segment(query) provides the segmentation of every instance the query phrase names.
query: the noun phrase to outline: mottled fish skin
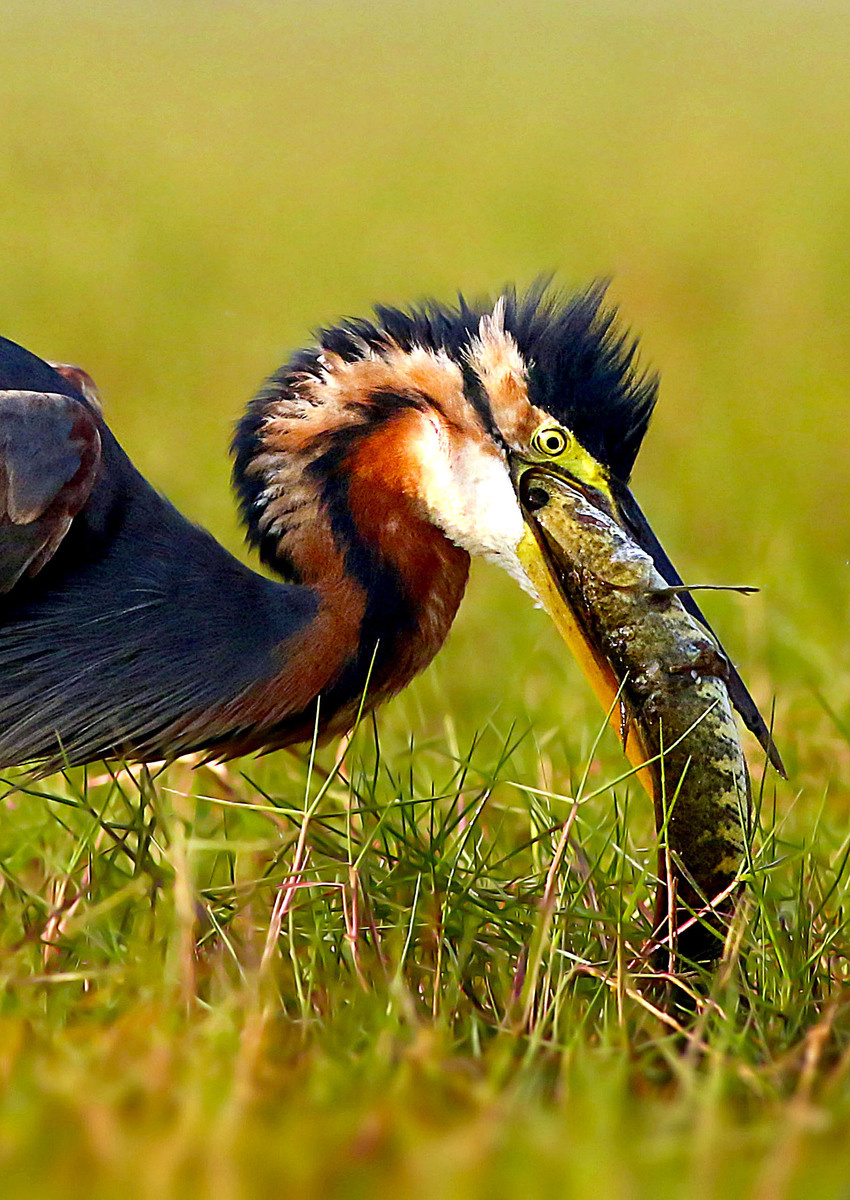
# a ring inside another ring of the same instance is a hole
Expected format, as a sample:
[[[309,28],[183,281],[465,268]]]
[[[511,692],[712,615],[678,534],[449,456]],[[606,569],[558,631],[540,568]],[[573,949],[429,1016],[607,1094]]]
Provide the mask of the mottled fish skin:
[[[656,822],[661,829],[667,813],[668,842],[683,871],[677,871],[679,896],[692,908],[716,897],[733,882],[743,862],[749,829],[751,796],[748,770],[724,678],[724,657],[717,644],[670,591],[651,559],[613,519],[568,484],[548,476],[535,479],[535,489],[544,488],[549,500],[532,513],[557,568],[564,595],[593,645],[606,657],[621,685],[627,720],[634,721],[649,755],[663,755],[652,768]]]

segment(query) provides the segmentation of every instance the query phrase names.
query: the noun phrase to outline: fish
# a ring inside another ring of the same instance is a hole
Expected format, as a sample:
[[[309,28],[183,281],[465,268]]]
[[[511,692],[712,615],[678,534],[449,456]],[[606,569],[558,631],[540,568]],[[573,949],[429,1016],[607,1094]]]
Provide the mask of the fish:
[[[533,488],[535,533],[549,562],[576,628],[560,632],[581,641],[586,659],[589,646],[595,660],[589,672],[631,759],[653,801],[657,829],[662,832],[674,864],[678,898],[693,913],[715,900],[728,896],[745,865],[752,818],[750,775],[727,685],[729,661],[714,636],[685,609],[680,598],[681,588],[672,588],[659,573],[651,557],[628,535],[600,495],[591,497],[564,480],[541,472],[528,482]]]

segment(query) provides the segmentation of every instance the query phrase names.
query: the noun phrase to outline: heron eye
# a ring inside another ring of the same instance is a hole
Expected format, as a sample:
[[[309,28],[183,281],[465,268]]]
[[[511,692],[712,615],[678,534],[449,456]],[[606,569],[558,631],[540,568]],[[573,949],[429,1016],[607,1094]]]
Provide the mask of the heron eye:
[[[541,453],[550,457],[557,457],[563,453],[567,445],[567,436],[564,430],[556,426],[540,428],[532,437],[532,447]]]

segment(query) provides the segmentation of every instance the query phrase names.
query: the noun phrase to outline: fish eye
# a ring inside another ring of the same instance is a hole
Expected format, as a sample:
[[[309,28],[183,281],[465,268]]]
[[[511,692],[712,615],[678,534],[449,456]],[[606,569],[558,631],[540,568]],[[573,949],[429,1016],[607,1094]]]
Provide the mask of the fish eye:
[[[534,433],[531,443],[533,449],[549,457],[556,457],[562,454],[567,447],[568,441],[566,432],[558,426],[543,426]]]

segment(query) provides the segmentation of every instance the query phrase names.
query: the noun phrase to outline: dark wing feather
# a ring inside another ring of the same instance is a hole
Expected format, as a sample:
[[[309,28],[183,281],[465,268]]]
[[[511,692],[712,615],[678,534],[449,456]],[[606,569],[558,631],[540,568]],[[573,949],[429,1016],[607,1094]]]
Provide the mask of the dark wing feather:
[[[86,407],[91,407],[86,397],[85,390],[74,377],[77,373],[93,387],[90,377],[78,368],[59,364],[55,368],[37,356],[11,340],[0,336],[0,390],[25,390],[63,395],[83,402]]]
[[[57,393],[25,390],[0,390],[0,593],[9,592],[24,574],[34,575],[54,553],[91,493],[101,457],[101,439],[94,416],[81,401]]]
[[[256,687],[277,678],[288,662],[289,642],[310,624],[319,602],[312,588],[269,581],[241,564],[208,534],[191,523],[149,485],[121,449],[74,370],[58,371],[13,343],[0,338],[0,461],[3,465],[0,570],[5,570],[8,590],[0,598],[0,765],[81,763],[102,757],[163,758],[220,744],[243,733],[237,716],[215,716]]]

